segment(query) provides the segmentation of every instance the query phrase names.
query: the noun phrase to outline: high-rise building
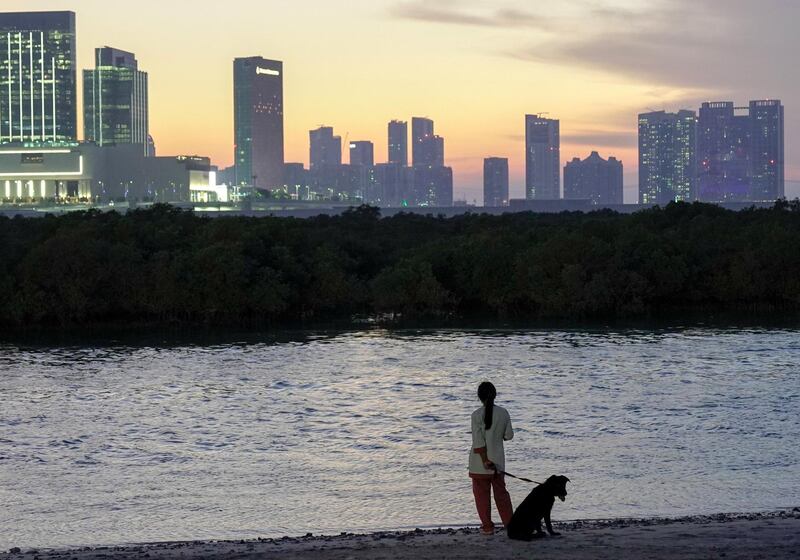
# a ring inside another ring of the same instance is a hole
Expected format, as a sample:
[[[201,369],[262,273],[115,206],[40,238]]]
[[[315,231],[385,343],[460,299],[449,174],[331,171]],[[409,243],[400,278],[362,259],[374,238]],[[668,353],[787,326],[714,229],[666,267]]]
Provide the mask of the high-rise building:
[[[750,119],[748,114],[742,114],[742,110],[735,107],[733,102],[704,102],[699,111],[697,134],[697,199],[706,202],[720,202],[745,200],[749,197]]]
[[[697,199],[706,202],[748,201],[759,202],[769,202],[784,197],[784,150],[783,107],[780,101],[751,101],[749,107],[736,107],[732,101],[703,103],[699,113],[697,140],[698,190]]]
[[[440,167],[444,165],[444,138],[434,135],[434,123],[431,119],[415,117],[412,120],[413,152],[413,166],[427,166]]]
[[[342,140],[340,136],[334,136],[334,132],[332,127],[323,126],[315,130],[310,131],[310,168],[312,169],[323,166],[338,165],[342,165]]]
[[[0,84],[0,143],[52,143],[73,142],[77,140],[76,47],[75,13],[65,12],[38,12],[0,13],[0,74],[4,83]]]
[[[560,153],[560,121],[544,118],[540,115],[526,115],[526,199],[531,200],[555,200],[561,198],[560,178],[561,174]]]
[[[414,166],[414,185],[415,205],[425,207],[449,207],[453,206],[453,175],[452,168],[441,166],[424,166]]]
[[[484,207],[501,207],[508,206],[509,202],[509,166],[507,158],[495,158],[484,158]]]
[[[355,141],[350,143],[350,165],[356,165],[370,167],[374,165],[374,147],[372,142],[368,141]]]
[[[690,201],[696,199],[696,154],[697,118],[694,111],[683,110],[676,113],[667,113],[663,111],[639,114],[639,196],[641,204],[666,204],[672,201]]]
[[[238,186],[252,186],[263,189],[273,189],[283,185],[284,179],[284,121],[283,98],[283,62],[256,57],[234,59],[234,109],[236,182]]]
[[[376,189],[382,207],[407,207],[415,204],[414,191],[414,169],[394,163],[375,165],[375,179]]]
[[[393,120],[388,125],[388,163],[397,164],[404,167],[408,165],[408,123],[404,121]]]
[[[564,198],[571,200],[590,200],[593,205],[622,205],[624,201],[623,178],[623,163],[612,156],[605,160],[595,151],[583,161],[576,157],[564,167]]]
[[[779,100],[757,100],[749,103],[750,130],[750,200],[771,202],[785,197],[784,122],[784,107]]]
[[[149,154],[148,143],[149,134],[148,123],[148,74],[139,70],[135,54],[109,47],[95,49],[95,70],[84,70],[84,139],[89,142],[94,142],[101,146],[112,144],[140,144],[145,154]]]

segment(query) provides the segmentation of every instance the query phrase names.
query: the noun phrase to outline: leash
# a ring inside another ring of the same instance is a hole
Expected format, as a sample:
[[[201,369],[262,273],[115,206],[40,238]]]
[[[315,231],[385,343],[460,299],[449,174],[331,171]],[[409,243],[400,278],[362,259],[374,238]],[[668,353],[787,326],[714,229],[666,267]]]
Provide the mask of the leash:
[[[499,471],[495,468],[495,474],[501,474],[509,477],[515,479],[529,483],[535,484],[538,485],[542,485],[543,483],[528,479],[528,478],[519,477],[504,471]]]

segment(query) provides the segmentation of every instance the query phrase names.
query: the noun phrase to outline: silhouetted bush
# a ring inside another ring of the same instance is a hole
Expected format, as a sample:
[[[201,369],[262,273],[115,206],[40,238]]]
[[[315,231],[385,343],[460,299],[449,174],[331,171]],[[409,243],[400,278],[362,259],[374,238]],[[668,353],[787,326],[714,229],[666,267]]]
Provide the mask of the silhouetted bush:
[[[82,325],[113,323],[181,323],[248,326],[341,319],[376,314],[409,318],[481,316],[514,319],[565,318],[615,318],[699,310],[800,310],[800,202],[780,203],[770,209],[752,209],[737,213],[702,204],[676,204],[624,216],[605,211],[588,214],[568,213],[557,215],[511,214],[502,216],[466,215],[448,219],[407,214],[382,219],[377,209],[365,207],[351,210],[339,217],[321,217],[308,220],[240,217],[204,218],[163,205],[123,215],[93,211],[46,218],[0,218],[0,327]]]

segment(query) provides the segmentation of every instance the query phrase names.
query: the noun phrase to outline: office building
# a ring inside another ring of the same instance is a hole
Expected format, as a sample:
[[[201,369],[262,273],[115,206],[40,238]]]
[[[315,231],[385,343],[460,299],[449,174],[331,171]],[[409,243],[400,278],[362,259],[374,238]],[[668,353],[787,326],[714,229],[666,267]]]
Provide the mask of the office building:
[[[414,205],[425,207],[451,207],[453,204],[453,173],[451,168],[442,166],[421,166],[414,166]]]
[[[234,59],[234,114],[236,182],[238,186],[251,186],[261,189],[273,189],[283,184],[284,162],[283,64],[279,61],[270,60],[259,57]]]
[[[88,142],[93,142],[101,146],[117,144],[136,144],[141,146],[144,153],[149,155],[148,141],[149,137],[148,102],[148,74],[138,69],[138,63],[133,53],[107,47],[95,49],[95,69],[84,71],[84,139]]]
[[[605,160],[595,151],[586,159],[575,158],[564,167],[564,198],[570,200],[589,200],[594,206],[622,205],[624,201],[623,178],[623,163],[612,156]]]
[[[340,136],[334,136],[333,128],[323,126],[315,130],[310,131],[310,167],[312,170],[318,167],[335,165],[337,166],[342,164],[342,140]]]
[[[66,143],[77,141],[76,46],[76,34],[75,13],[66,12],[38,12],[0,13],[0,73],[2,80],[0,87],[0,143]]]
[[[372,142],[366,141],[355,141],[350,143],[350,165],[369,166],[374,166],[374,147]]]
[[[434,134],[434,122],[427,118],[413,117],[412,122],[413,152],[413,166],[423,166],[440,167],[444,165],[444,139]]]
[[[708,202],[742,201],[749,199],[750,119],[748,114],[735,107],[733,102],[704,102],[699,111],[697,134],[697,200]]]
[[[484,161],[484,207],[504,207],[509,205],[509,166],[507,158],[486,158]]]
[[[748,107],[737,107],[730,101],[703,103],[699,112],[697,140],[698,199],[705,202],[770,202],[784,197],[784,148],[783,107],[780,101],[751,101]]]
[[[404,121],[392,120],[388,126],[388,163],[397,164],[404,167],[408,166],[408,124]]]
[[[684,110],[675,113],[669,113],[662,111],[639,114],[639,196],[641,204],[666,204],[672,201],[691,201],[696,199],[696,158],[697,118],[695,112]]]
[[[414,169],[394,163],[376,165],[374,171],[376,196],[381,207],[407,207],[415,205],[414,186]]]
[[[545,118],[540,115],[526,115],[526,199],[531,200],[553,200],[561,198],[560,178],[561,174],[560,153],[560,121]]]
[[[750,129],[750,201],[772,202],[785,197],[785,154],[784,107],[779,100],[759,100],[750,102],[749,107]]]

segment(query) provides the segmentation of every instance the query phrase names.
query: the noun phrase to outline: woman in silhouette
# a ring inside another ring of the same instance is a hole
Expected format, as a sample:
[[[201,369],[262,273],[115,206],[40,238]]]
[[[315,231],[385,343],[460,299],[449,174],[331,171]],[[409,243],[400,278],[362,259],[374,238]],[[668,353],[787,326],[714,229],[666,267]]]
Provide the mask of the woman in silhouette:
[[[493,383],[485,382],[478,387],[478,396],[483,405],[472,413],[471,419],[472,431],[472,446],[469,459],[469,470],[476,505],[481,522],[481,533],[485,535],[494,535],[494,524],[491,518],[491,494],[493,490],[496,507],[504,525],[508,526],[514,513],[510,497],[505,485],[503,472],[505,468],[504,441],[510,441],[514,434],[509,413],[505,409],[494,404],[497,393]]]

